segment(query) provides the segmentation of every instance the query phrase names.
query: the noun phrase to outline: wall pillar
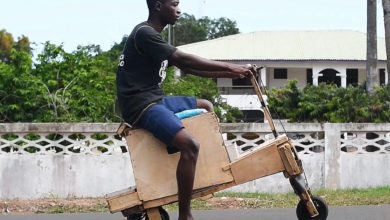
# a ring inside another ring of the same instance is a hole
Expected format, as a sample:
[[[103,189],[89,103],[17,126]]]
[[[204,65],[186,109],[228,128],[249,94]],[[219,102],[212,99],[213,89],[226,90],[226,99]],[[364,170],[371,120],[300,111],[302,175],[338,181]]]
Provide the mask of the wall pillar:
[[[318,86],[318,78],[321,76],[323,76],[323,74],[319,72],[323,69],[321,68],[313,67],[313,71],[312,75],[313,74],[312,76],[313,80],[313,84],[314,86]]]
[[[347,86],[347,78],[346,69],[341,69],[343,70],[338,69],[337,71],[339,71],[339,73],[335,75],[342,77],[341,78],[341,86],[342,88],[346,88]]]
[[[331,123],[324,123],[325,137],[325,162],[324,167],[325,175],[324,173],[325,188],[330,189],[339,189],[341,186],[341,161],[340,157],[341,155],[340,140],[341,130],[339,124]]]
[[[260,77],[262,82],[264,86],[267,86],[267,79],[266,75],[267,77],[266,70],[267,68],[265,67],[261,69],[260,72]]]

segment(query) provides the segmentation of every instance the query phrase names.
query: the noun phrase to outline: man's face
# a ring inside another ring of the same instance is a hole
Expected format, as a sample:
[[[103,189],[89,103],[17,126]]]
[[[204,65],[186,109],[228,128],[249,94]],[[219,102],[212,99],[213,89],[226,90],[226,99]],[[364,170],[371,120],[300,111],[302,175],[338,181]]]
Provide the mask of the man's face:
[[[181,13],[181,12],[178,6],[179,4],[179,0],[161,0],[161,6],[160,10],[161,18],[165,23],[174,25],[179,18]]]

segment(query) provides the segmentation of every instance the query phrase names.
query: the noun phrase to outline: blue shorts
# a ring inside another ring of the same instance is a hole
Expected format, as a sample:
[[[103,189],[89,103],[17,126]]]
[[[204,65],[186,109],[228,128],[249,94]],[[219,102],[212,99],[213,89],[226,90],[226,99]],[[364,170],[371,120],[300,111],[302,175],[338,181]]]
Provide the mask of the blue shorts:
[[[172,147],[171,144],[176,134],[180,130],[184,127],[181,120],[174,114],[182,111],[197,108],[197,102],[195,97],[181,96],[170,96],[168,97],[164,97],[161,102],[152,106],[147,110],[143,114],[140,119],[138,124],[140,128],[146,129],[154,135],[158,139],[164,143],[168,146],[168,152],[171,153],[169,148]]]

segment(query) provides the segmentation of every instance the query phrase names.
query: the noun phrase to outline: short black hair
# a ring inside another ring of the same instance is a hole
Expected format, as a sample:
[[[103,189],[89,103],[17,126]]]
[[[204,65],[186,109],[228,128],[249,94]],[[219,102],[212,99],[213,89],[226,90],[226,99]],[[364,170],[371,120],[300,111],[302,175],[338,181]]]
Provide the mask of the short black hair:
[[[157,1],[159,1],[163,3],[166,1],[164,0],[147,0],[148,9],[151,10],[153,10],[155,5]]]

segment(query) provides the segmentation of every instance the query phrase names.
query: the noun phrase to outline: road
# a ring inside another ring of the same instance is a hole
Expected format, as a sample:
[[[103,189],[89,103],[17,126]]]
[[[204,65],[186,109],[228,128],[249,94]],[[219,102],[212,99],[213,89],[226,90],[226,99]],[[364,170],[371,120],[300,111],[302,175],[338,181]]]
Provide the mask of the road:
[[[259,209],[237,210],[195,210],[194,213],[196,220],[296,220],[295,209],[289,208],[284,209]],[[378,206],[364,206],[342,207],[330,207],[329,212],[328,220],[390,220],[390,205],[382,205]],[[92,214],[58,214],[48,215],[44,214],[30,215],[0,215],[0,220],[127,220],[119,213],[114,214],[102,213],[94,213]],[[171,220],[177,220],[177,211],[169,212]]]

